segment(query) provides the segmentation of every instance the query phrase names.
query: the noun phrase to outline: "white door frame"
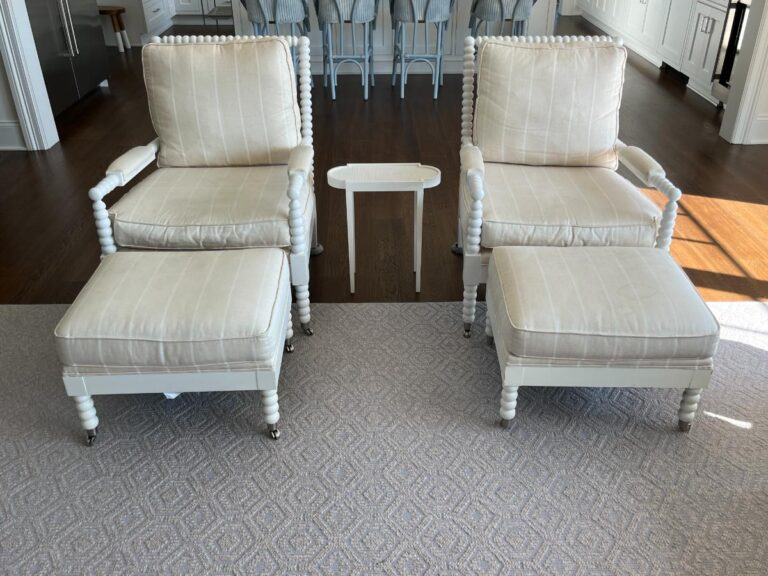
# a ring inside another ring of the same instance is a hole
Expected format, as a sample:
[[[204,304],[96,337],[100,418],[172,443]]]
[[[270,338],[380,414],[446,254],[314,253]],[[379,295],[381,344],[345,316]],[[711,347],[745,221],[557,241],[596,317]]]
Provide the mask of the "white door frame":
[[[47,150],[57,143],[59,139],[38,56],[24,0],[1,0],[0,5],[0,54],[4,63],[24,139],[28,150]]]

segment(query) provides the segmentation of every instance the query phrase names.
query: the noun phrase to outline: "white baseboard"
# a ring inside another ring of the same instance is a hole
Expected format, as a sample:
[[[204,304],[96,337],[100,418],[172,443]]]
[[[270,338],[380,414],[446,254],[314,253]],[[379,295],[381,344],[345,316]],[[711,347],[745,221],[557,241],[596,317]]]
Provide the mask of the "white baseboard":
[[[768,114],[761,114],[756,117],[752,125],[747,132],[747,136],[745,140],[745,144],[768,144]]]
[[[19,122],[7,121],[0,121],[0,150],[26,150],[26,147],[22,130]]]

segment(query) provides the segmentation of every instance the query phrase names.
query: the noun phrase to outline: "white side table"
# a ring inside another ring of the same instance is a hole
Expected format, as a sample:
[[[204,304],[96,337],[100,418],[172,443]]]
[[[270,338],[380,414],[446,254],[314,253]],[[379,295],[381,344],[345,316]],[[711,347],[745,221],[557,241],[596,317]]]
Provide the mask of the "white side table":
[[[346,190],[347,221],[350,276],[350,292],[355,294],[355,235],[354,192],[390,192],[397,191],[414,192],[414,271],[416,275],[416,293],[420,292],[421,284],[421,261],[423,202],[424,189],[438,186],[442,177],[439,169],[429,166],[424,166],[418,163],[380,163],[376,164],[350,164],[333,168],[327,172],[329,186]]]

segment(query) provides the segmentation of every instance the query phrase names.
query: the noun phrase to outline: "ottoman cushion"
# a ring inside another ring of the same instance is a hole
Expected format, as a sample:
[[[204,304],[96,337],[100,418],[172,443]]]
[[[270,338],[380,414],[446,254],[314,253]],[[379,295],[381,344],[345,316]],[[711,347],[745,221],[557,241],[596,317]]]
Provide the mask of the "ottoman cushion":
[[[270,367],[285,337],[284,329],[291,298],[288,262],[284,252],[278,248],[210,252],[118,252],[105,258],[56,328],[55,334],[65,376],[97,374],[252,370]]]
[[[607,247],[500,247],[494,249],[489,268],[488,300],[494,314],[494,333],[502,337],[508,353],[521,358],[544,359],[551,363],[592,361],[605,362],[628,360],[663,365],[673,359],[685,361],[709,359],[714,355],[719,336],[718,323],[685,274],[667,252],[653,248]]]

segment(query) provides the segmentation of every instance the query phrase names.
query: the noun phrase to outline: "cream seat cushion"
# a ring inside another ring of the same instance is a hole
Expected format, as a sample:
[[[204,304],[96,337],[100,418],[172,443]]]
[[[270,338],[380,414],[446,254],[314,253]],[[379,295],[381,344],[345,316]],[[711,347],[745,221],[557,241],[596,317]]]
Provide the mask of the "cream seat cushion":
[[[117,252],[104,259],[55,330],[58,349],[66,375],[251,370],[272,366],[276,352],[286,338],[283,329],[291,298],[287,257],[281,249],[259,249],[209,252]]]
[[[566,248],[525,246],[494,248],[489,268],[488,301],[496,319],[494,334],[501,334],[508,353],[519,358],[545,360],[550,364],[559,362],[631,362],[661,365],[680,360],[692,366],[698,360],[709,361],[715,353],[719,335],[718,323],[683,271],[666,251],[653,248],[603,247]]]
[[[300,143],[300,114],[296,96],[296,81],[290,49],[286,41],[275,36],[218,43],[171,44],[151,43],[144,46],[142,53],[144,76],[151,119],[161,143],[157,163],[162,167],[271,165],[287,163],[290,151]]]
[[[585,41],[565,43],[537,43],[490,40],[482,43],[478,57],[477,102],[475,111],[473,137],[475,145],[479,147],[486,162],[500,162],[534,165],[595,166],[616,169],[618,164],[617,145],[620,108],[627,52],[623,46],[610,42]]]
[[[255,167],[203,168],[172,168],[158,169],[137,185],[109,209],[116,243],[124,247],[156,249],[211,249],[290,246],[288,182],[287,166],[260,166]],[[314,196],[307,182],[300,195],[306,239],[310,237],[314,206]]]
[[[483,200],[483,223],[480,243],[484,247],[527,245],[573,246],[605,245],[626,246],[653,246],[661,216],[660,210],[629,181],[609,169],[511,165],[485,162],[485,196]],[[461,205],[462,229],[466,231],[468,215],[472,201],[466,179],[461,178]]]

